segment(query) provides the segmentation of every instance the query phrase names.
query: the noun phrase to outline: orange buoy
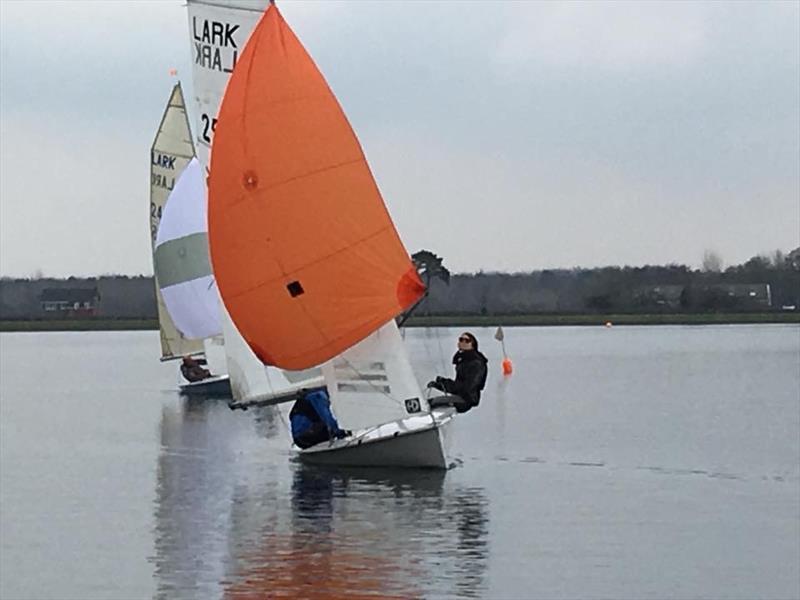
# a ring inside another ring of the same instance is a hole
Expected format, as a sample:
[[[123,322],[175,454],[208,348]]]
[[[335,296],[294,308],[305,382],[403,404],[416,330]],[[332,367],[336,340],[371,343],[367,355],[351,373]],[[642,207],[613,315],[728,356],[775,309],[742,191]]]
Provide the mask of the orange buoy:
[[[512,360],[507,357],[505,357],[502,362],[502,367],[503,373],[504,375],[508,375],[512,374],[513,370]]]

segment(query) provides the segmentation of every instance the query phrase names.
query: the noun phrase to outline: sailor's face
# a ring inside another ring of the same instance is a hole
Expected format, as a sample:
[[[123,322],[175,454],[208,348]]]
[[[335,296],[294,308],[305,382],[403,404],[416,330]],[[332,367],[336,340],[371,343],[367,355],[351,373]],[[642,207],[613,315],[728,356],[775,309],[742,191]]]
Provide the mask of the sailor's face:
[[[461,335],[458,339],[457,345],[459,350],[468,350],[472,348],[472,342],[469,337],[465,335]]]

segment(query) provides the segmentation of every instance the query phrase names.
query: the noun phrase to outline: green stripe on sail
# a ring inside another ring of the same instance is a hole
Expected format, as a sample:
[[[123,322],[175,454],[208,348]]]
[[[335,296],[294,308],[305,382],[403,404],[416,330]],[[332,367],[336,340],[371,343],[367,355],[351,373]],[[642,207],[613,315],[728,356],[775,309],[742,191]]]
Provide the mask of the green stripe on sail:
[[[159,285],[162,289],[177,284],[208,276],[212,274],[208,250],[208,242],[207,233],[202,232],[167,241],[156,248],[154,262],[155,270]]]

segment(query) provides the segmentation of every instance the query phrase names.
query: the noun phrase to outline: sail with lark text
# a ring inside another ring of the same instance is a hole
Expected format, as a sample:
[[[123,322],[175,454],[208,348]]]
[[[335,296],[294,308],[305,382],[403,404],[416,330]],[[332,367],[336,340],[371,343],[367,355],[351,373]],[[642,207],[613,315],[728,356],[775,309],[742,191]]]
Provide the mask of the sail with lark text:
[[[206,174],[217,121],[217,114],[229,77],[249,39],[250,35],[268,4],[267,0],[188,0],[189,31],[194,61],[192,70],[196,123],[196,144],[199,162]],[[318,369],[299,372],[289,372],[265,366],[254,354],[232,322],[223,304],[220,317],[225,341],[224,351],[233,398],[239,402],[281,396],[301,388],[312,388],[321,384],[321,374]],[[202,193],[203,202],[207,201],[204,179]]]
[[[156,274],[155,278],[162,360],[179,358],[183,355],[203,352],[203,342],[199,339],[189,339],[177,328],[168,310],[161,289],[161,284],[156,263],[156,245],[157,235],[168,199],[178,180],[180,175],[195,154],[182,89],[180,83],[175,83],[151,149],[150,229],[154,263]]]

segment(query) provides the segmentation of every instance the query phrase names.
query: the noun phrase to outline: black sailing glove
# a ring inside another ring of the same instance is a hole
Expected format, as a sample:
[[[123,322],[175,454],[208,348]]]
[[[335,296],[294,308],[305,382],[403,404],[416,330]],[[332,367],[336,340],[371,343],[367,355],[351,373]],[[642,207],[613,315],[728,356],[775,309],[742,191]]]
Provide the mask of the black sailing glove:
[[[442,389],[441,384],[437,381],[432,381],[428,382],[427,387],[428,388],[436,389],[441,391]]]

